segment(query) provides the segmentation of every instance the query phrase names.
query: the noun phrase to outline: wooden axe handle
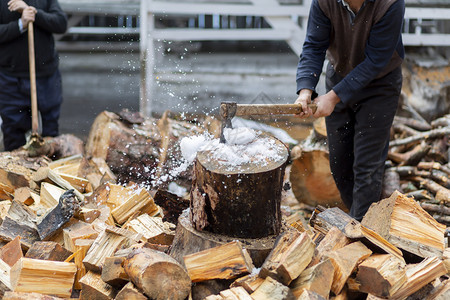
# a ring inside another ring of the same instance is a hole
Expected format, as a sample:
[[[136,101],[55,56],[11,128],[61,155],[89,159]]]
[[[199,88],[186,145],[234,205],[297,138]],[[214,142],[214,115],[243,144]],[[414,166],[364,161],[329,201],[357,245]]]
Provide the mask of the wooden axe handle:
[[[36,86],[36,76],[35,57],[34,40],[34,36],[33,23],[29,21],[28,26],[28,41],[29,63],[30,87],[31,97],[31,101],[32,123],[32,134],[38,134],[38,126],[39,128],[38,114],[37,93]]]
[[[237,104],[235,116],[260,115],[266,115],[287,114],[298,114],[302,112],[302,106],[299,104]],[[313,103],[308,105],[312,110],[314,114],[317,109],[317,105]]]

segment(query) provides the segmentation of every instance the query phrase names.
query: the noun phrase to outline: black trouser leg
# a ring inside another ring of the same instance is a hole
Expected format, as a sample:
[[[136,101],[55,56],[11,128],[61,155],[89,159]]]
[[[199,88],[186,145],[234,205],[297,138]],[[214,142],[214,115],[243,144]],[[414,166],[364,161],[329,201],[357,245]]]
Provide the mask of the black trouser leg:
[[[343,110],[345,111],[334,112],[328,117],[326,118],[327,134],[329,149],[330,168],[335,182],[340,194],[342,200],[348,209],[352,208],[353,198],[354,175],[353,170],[354,155],[353,148],[354,126],[353,115],[351,111]]]
[[[382,179],[388,148],[390,130],[397,107],[401,86],[401,74],[398,70],[381,79],[375,81],[361,92],[360,99],[356,105],[338,108],[326,119],[330,158],[330,167],[343,201],[350,210],[350,215],[360,221],[372,203],[380,200]]]

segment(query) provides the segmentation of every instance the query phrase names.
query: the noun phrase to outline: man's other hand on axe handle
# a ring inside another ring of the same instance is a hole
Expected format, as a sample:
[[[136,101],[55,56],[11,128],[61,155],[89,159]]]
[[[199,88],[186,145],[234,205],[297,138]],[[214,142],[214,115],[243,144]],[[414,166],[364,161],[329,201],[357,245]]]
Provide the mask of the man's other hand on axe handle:
[[[332,90],[326,94],[318,97],[314,99],[314,103],[317,107],[317,108],[314,114],[313,110],[308,106],[312,101],[312,97],[313,91],[309,89],[303,89],[299,91],[299,95],[294,104],[300,104],[302,107],[302,112],[296,115],[302,118],[306,118],[312,116],[316,118],[329,116],[333,111],[336,105],[340,100],[336,93]]]

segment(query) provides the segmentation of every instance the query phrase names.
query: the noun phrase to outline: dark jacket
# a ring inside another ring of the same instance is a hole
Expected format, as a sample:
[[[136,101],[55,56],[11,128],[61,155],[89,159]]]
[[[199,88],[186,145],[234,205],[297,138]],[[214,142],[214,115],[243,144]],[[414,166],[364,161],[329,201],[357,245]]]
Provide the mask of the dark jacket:
[[[67,28],[67,18],[65,14],[62,10],[57,0],[24,0],[27,4],[36,8],[37,12],[35,19],[34,26],[35,59],[36,63],[36,77],[48,76],[54,73],[58,67],[58,56],[55,47],[53,33],[64,33]],[[21,33],[19,28],[18,21],[21,15],[16,12],[10,12],[8,9],[8,0],[1,0],[0,5],[0,71],[10,76],[23,77],[29,77],[28,42],[27,31]]]
[[[297,91],[306,88],[315,90],[323,64],[326,53],[336,73],[343,78],[333,89],[339,97],[343,103],[347,103],[364,87],[370,84],[374,79],[382,77],[401,65],[404,55],[401,33],[404,11],[404,0],[366,0],[358,13],[354,16],[343,4],[341,0],[313,0],[309,17],[307,33],[297,72]]]

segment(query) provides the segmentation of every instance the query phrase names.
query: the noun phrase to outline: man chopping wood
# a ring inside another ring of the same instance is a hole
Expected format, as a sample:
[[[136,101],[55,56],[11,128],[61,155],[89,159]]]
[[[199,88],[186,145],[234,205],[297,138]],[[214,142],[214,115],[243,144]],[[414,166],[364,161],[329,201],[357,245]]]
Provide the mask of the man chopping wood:
[[[349,208],[351,216],[360,221],[372,203],[380,200],[382,180],[388,149],[390,130],[398,104],[402,81],[401,66],[404,55],[401,33],[405,7],[404,0],[313,0],[309,15],[307,32],[297,71],[297,92],[299,96],[295,102],[302,105],[304,111],[298,115],[303,118],[311,116],[318,117],[326,117],[326,124],[330,157],[330,168],[344,204]],[[326,72],[326,94],[317,97],[316,88],[326,54],[329,61]],[[318,110],[313,114],[308,105],[313,98]]]
[[[28,46],[28,39],[27,32],[29,23],[34,23],[34,37],[35,53],[37,101],[42,120],[42,136],[58,136],[58,122],[62,100],[62,93],[61,78],[58,68],[58,56],[55,49],[53,33],[65,33],[67,26],[67,17],[61,9],[57,0],[9,0],[1,0],[0,5],[0,115],[2,119],[2,127],[5,150],[9,151],[26,144],[25,133],[31,129],[31,114],[30,110],[31,104]]]

